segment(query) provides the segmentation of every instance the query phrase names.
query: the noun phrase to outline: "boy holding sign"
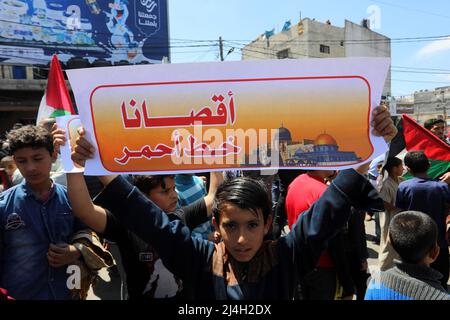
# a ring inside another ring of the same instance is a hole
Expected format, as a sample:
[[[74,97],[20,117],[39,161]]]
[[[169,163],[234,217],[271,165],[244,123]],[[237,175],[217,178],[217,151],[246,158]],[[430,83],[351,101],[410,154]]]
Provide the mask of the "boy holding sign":
[[[383,203],[375,190],[361,174],[368,167],[364,165],[356,170],[351,169],[342,171],[318,201],[306,212],[301,215],[288,235],[275,241],[263,241],[264,236],[268,233],[272,221],[271,204],[265,187],[259,182],[245,177],[226,182],[219,187],[216,193],[213,208],[213,223],[224,241],[218,244],[199,239],[191,238],[189,229],[178,221],[170,221],[161,209],[120,176],[105,176],[101,178],[105,186],[102,196],[106,199],[107,208],[95,207],[101,215],[108,210],[127,228],[157,249],[165,266],[187,286],[195,299],[291,299],[299,297],[300,279],[313,269],[328,239],[335,235],[348,219],[351,205],[358,208],[383,211]],[[385,106],[374,109],[372,126],[376,135],[383,136],[388,142],[396,135],[397,131]],[[72,155],[72,160],[83,166],[85,160],[91,157],[93,152],[92,147],[83,136],[83,132]]]

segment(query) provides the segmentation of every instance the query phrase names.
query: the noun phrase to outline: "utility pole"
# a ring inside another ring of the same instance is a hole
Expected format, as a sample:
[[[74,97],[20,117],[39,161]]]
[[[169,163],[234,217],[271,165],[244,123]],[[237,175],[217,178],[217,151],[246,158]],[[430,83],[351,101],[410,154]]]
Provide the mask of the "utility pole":
[[[222,61],[224,61],[223,52],[223,42],[222,37],[219,37],[219,43],[220,59]]]

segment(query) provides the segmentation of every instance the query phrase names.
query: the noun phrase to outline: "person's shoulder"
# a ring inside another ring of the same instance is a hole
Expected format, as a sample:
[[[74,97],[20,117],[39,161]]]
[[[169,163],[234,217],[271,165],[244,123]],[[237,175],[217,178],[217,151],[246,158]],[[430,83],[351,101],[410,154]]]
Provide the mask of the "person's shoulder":
[[[295,178],[288,187],[289,189],[300,188],[305,182],[309,180],[309,176],[306,174],[301,174]]]
[[[436,184],[439,189],[446,193],[450,194],[450,185],[447,183],[443,181],[436,181]]]
[[[65,195],[63,196],[67,197],[67,187],[61,184],[54,182],[53,184],[55,192],[56,193],[60,195]]]
[[[14,186],[0,193],[0,204],[5,201],[12,198],[13,197],[19,197],[23,195],[23,184],[19,184],[19,185]]]
[[[440,187],[441,188],[450,190],[450,185],[447,183],[443,181],[436,179],[435,180],[436,185]]]
[[[67,192],[67,187],[64,185],[57,182],[53,182],[53,184],[55,188],[56,189],[58,190]]]
[[[15,203],[19,202],[24,201],[25,193],[24,193],[22,184],[19,184],[0,193],[0,217],[2,216],[11,201]]]
[[[415,178],[411,178],[413,179],[408,179],[401,181],[399,185],[399,189],[402,188],[406,188],[417,185],[418,184],[418,180]]]
[[[426,188],[437,190],[450,190],[449,185],[445,182],[441,181],[438,179],[431,179],[423,181],[423,185],[427,187]]]

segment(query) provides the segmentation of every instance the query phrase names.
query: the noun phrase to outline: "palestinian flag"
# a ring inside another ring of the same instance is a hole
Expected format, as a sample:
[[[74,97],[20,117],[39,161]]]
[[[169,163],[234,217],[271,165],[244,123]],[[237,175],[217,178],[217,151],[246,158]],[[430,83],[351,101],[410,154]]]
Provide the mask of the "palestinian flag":
[[[59,116],[75,114],[76,113],[72,104],[70,96],[68,92],[61,67],[56,54],[54,54],[51,61],[46,90],[40,104],[36,123],[38,123],[42,120],[48,118],[54,118]]]
[[[448,171],[450,168],[450,146],[439,138],[406,115],[403,115],[402,118],[397,126],[398,132],[397,136],[391,141],[389,152],[389,157],[396,156],[404,158],[398,154],[405,154],[404,149],[407,151],[423,151],[430,161],[430,168],[428,171],[428,175],[432,178],[437,178]],[[404,178],[409,178],[411,177],[408,173]]]

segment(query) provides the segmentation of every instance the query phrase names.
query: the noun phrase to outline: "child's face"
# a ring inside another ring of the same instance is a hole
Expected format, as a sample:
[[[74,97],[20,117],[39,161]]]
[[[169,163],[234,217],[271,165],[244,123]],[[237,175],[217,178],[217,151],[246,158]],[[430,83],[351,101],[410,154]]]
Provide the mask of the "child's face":
[[[177,207],[178,199],[178,195],[175,189],[175,182],[174,178],[170,177],[166,177],[164,179],[165,189],[160,185],[149,192],[149,198],[165,212],[168,213],[175,211]]]
[[[48,150],[44,148],[35,148],[28,147],[17,150],[14,154],[14,159],[17,167],[26,181],[31,187],[40,185],[49,181],[51,166],[55,159],[51,156]]]
[[[444,134],[445,130],[445,124],[443,123],[440,123],[433,125],[433,127],[429,130],[441,139],[443,139],[445,138]]]
[[[10,179],[11,179],[12,176],[17,167],[13,160],[10,161],[2,162],[1,166],[4,168]]]
[[[403,164],[399,164],[398,166],[394,167],[394,171],[395,169],[394,174],[397,176],[402,176],[404,171],[404,169]]]
[[[251,260],[260,248],[262,244],[264,236],[268,233],[271,222],[271,218],[269,217],[265,225],[261,209],[258,209],[256,215],[253,211],[246,209],[242,209],[232,204],[225,204],[222,208],[220,214],[220,222],[213,220],[216,228],[220,234],[227,250],[233,257],[235,259],[240,262],[247,262]]]

